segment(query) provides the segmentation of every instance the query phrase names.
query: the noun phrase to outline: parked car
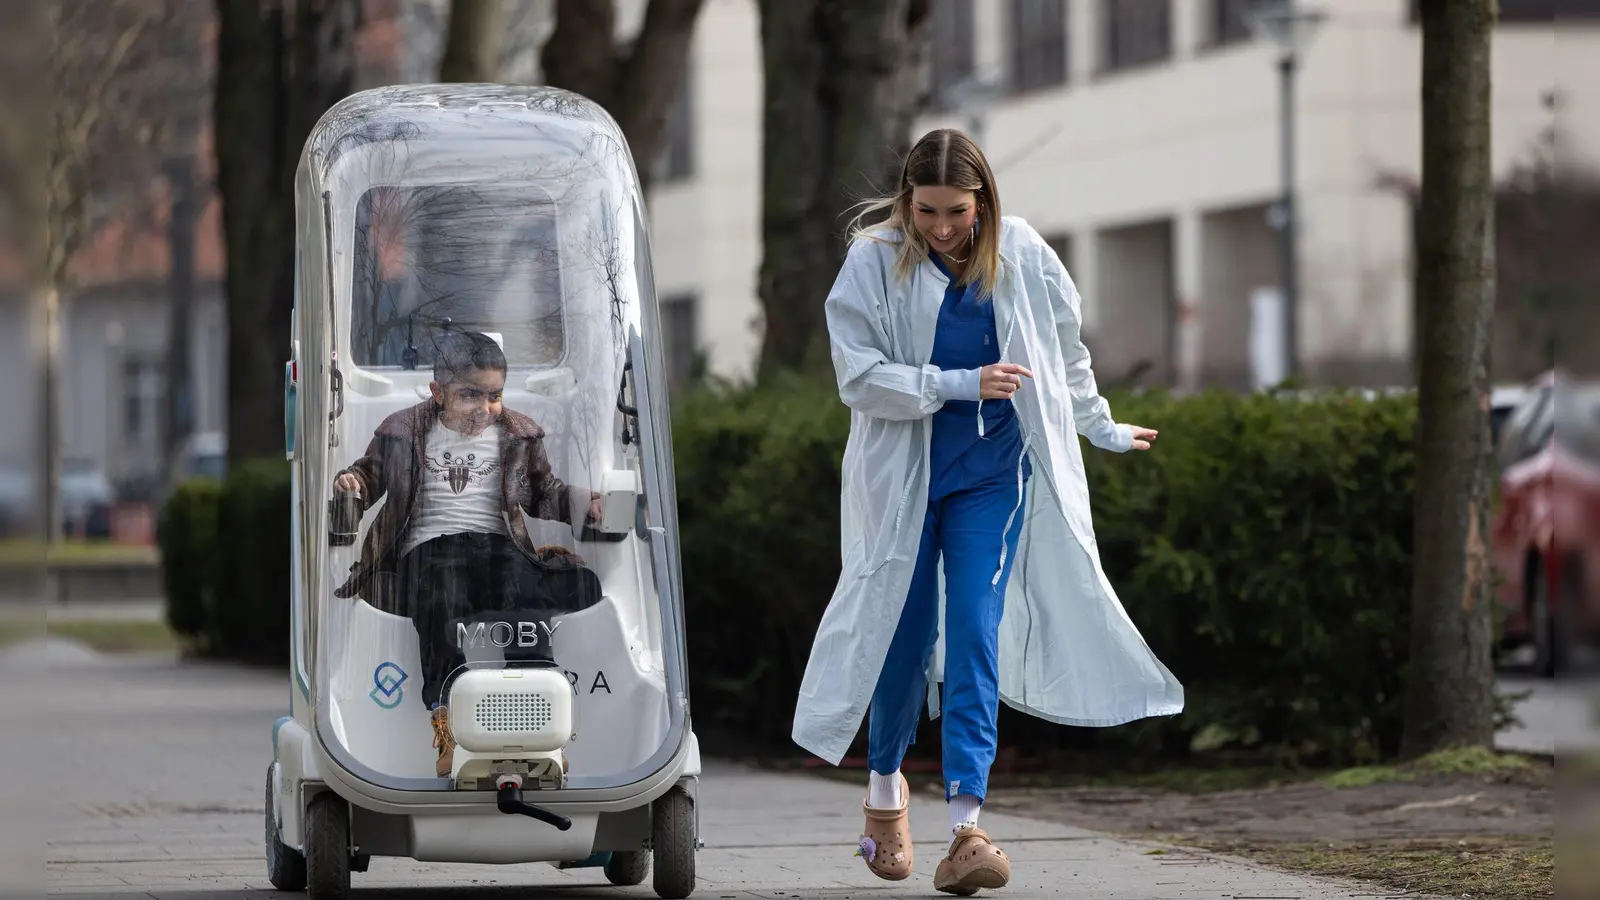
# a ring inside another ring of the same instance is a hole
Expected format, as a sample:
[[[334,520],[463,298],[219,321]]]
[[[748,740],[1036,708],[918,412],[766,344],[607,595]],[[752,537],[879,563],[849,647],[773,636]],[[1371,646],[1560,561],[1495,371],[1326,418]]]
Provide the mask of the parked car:
[[[1521,385],[1497,385],[1492,388],[1491,397],[1490,425],[1492,446],[1499,447],[1505,424],[1513,412],[1524,403],[1529,394],[1529,388]]]
[[[206,477],[220,480],[225,478],[227,466],[227,435],[221,432],[200,432],[187,437],[182,447],[177,478],[179,482],[196,477]]]
[[[111,481],[92,459],[68,457],[61,460],[59,471],[59,510],[62,537],[108,538],[111,533],[111,516],[116,497]],[[12,463],[0,465],[0,536],[11,538],[37,533],[41,515],[39,486],[43,476],[42,467],[32,468]]]
[[[1570,666],[1575,648],[1594,645],[1600,636],[1600,385],[1569,383],[1551,372],[1532,385],[1522,401],[1506,420],[1499,444],[1499,501],[1493,515],[1491,542],[1499,583],[1496,600],[1504,617],[1502,638],[1508,648],[1532,646],[1534,670],[1547,677]]]
[[[111,533],[111,512],[116,492],[107,474],[91,460],[79,458],[64,458],[61,463],[59,478],[60,511],[65,535],[93,538],[108,538]]]
[[[28,471],[20,465],[13,463],[0,463],[0,539],[21,537],[33,528],[39,513],[39,500]]]

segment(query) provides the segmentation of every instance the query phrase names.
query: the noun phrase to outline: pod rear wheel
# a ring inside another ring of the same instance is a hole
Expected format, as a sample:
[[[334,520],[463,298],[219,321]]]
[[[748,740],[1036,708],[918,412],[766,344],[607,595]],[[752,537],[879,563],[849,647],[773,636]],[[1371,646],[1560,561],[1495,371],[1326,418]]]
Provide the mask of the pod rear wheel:
[[[299,851],[284,844],[281,839],[281,832],[278,826],[275,807],[276,797],[274,789],[273,768],[268,766],[265,793],[265,826],[264,841],[269,882],[278,890],[293,892],[307,890],[307,875],[305,858]]]

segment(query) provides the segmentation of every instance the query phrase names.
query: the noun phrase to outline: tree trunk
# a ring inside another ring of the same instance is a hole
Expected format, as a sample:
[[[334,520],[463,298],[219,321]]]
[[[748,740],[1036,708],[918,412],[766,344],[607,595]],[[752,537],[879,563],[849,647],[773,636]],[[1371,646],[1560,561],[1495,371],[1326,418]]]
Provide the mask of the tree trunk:
[[[924,0],[760,0],[764,77],[763,178],[763,255],[758,288],[766,325],[758,375],[764,380],[779,372],[819,367],[827,363],[823,303],[844,258],[848,207],[892,188],[910,141],[909,123],[922,98],[915,68],[926,40],[928,5]]]
[[[656,161],[663,147],[666,123],[682,84],[694,28],[703,0],[650,0],[639,34],[630,47],[620,53],[615,44],[616,18],[613,0],[555,0],[556,24],[541,50],[540,63],[546,84],[577,93],[601,105],[616,119],[630,147],[643,190],[649,192]]]
[[[228,456],[231,463],[284,452],[281,370],[289,347],[294,273],[294,173],[307,136],[322,114],[352,89],[354,68],[354,32],[359,20],[359,0],[298,0],[292,18],[284,13],[288,3],[271,0],[217,0],[218,26],[214,117],[219,191],[222,197],[228,307]]]
[[[451,0],[446,38],[439,69],[439,80],[444,83],[494,82],[498,80],[505,21],[501,0]]]
[[[1490,62],[1495,0],[1422,0],[1422,187],[1415,278],[1419,315],[1419,419],[1417,428],[1413,606],[1403,756],[1411,758],[1444,748],[1493,745],[1493,705],[1491,569],[1487,543],[1491,501],[1488,360],[1494,291],[1492,177],[1490,163]]]
[[[199,213],[193,158],[180,154],[167,162],[167,177],[170,196],[168,228],[169,246],[169,289],[170,297],[167,363],[167,391],[163,448],[163,480],[170,486],[178,475],[179,450],[193,428],[193,383],[190,365],[192,349],[191,326],[195,286],[196,221]]]
[[[283,9],[271,0],[216,0],[218,22],[214,136],[226,261],[225,285],[228,314],[228,453],[230,464],[271,454],[281,443],[281,417],[274,408],[281,400],[273,362],[288,339],[286,319],[281,334],[273,333],[281,318],[278,309],[292,304],[293,241],[292,182],[286,176],[284,127],[287,42]]]

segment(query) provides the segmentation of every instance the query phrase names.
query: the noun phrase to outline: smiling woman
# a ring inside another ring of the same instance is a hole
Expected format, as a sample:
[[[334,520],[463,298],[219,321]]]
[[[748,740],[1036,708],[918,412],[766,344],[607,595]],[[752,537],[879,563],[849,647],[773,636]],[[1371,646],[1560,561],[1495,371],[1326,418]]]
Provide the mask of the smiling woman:
[[[935,874],[935,888],[960,895],[1009,883],[1011,862],[976,824],[996,750],[996,717],[1000,701],[1056,723],[1104,727],[1182,711],[1182,689],[1130,622],[1099,565],[1077,432],[1114,453],[1150,449],[1156,431],[1116,422],[1097,387],[1080,331],[1080,298],[1059,257],[1023,219],[1002,216],[993,172],[978,147],[962,132],[942,128],[927,134],[908,152],[894,194],[868,203],[854,224],[855,238],[825,305],[840,398],[852,409],[841,494],[843,571],[818,630],[800,691],[792,736],[801,746],[838,765],[869,711],[869,786],[859,853],[882,879],[901,880],[915,870],[901,762],[914,733],[923,696],[936,717],[943,707],[943,765],[952,841]],[[861,221],[874,211],[888,211],[887,221],[863,229]]]

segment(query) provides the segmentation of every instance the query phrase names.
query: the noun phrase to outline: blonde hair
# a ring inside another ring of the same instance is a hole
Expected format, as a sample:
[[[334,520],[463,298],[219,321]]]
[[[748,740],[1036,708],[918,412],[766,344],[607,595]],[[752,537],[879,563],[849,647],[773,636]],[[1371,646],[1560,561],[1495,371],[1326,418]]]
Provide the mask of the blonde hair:
[[[901,237],[894,272],[903,280],[930,251],[921,233],[913,225],[911,202],[915,187],[948,187],[975,192],[978,207],[974,250],[958,284],[978,284],[981,297],[991,297],[997,285],[1000,272],[999,252],[1001,213],[994,175],[984,155],[968,135],[957,129],[932,130],[917,141],[905,157],[895,192],[857,204],[861,210],[850,223],[851,238],[881,239],[880,230],[898,231]],[[888,209],[887,219],[873,225],[862,225],[866,216]]]

